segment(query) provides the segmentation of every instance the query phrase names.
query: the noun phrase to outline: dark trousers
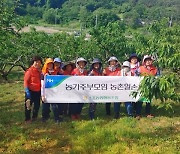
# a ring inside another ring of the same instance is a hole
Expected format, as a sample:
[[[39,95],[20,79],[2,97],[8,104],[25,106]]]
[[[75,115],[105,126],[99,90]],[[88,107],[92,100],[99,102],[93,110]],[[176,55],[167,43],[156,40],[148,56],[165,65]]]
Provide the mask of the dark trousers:
[[[59,103],[57,104],[58,106],[58,111],[60,115],[67,115],[68,113],[68,103]]]
[[[40,101],[41,93],[40,91],[36,92],[34,91],[30,91],[31,97],[30,102],[31,106],[34,105],[33,110],[32,108],[33,112],[32,110],[33,113],[32,118],[33,119],[37,118],[39,110],[40,105]],[[26,103],[25,104],[25,121],[30,120],[31,120],[31,109],[28,110],[26,104]],[[25,102],[26,102],[27,101],[27,97],[25,93]]]
[[[84,103],[71,103],[70,105],[69,103],[69,108],[71,116],[72,115],[80,115],[81,114]]]
[[[142,106],[143,102],[137,102],[136,105],[136,115],[141,115]],[[151,111],[151,103],[146,103],[145,112],[146,115],[149,115]]]
[[[46,120],[49,119],[51,110],[50,111],[50,106],[51,106],[54,116],[55,121],[56,120],[59,120],[59,116],[62,115],[63,115],[63,103],[43,103],[42,106],[42,119]]]
[[[69,115],[69,103],[64,103],[63,106],[63,114],[65,115]]]
[[[50,110],[50,103],[46,103],[42,102],[42,119],[46,120],[49,119],[50,115],[49,115],[51,111]]]
[[[52,103],[51,105],[52,111],[53,109],[54,118],[55,122],[57,120],[60,120],[60,117],[58,116],[63,115],[63,103]]]
[[[106,114],[109,115],[111,114],[111,109],[110,111],[111,105],[111,103],[106,103],[105,106],[106,110]]]
[[[94,116],[96,109],[96,105],[98,104],[94,103],[90,103],[89,106],[89,113],[90,119],[94,119],[95,118],[95,114]]]

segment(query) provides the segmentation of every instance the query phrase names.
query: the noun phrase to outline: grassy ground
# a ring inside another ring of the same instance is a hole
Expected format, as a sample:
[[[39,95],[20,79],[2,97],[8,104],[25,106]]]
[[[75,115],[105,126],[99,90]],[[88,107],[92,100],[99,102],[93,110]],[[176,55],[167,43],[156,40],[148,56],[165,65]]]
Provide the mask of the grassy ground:
[[[97,104],[97,119],[93,121],[89,120],[87,115],[88,105],[84,105],[81,121],[72,122],[69,117],[64,117],[64,122],[58,125],[54,123],[52,113],[51,114],[51,118],[47,123],[42,123],[40,118],[41,110],[40,111],[38,121],[31,124],[24,124],[24,105],[23,101],[24,97],[23,85],[23,81],[14,81],[9,83],[5,82],[0,82],[0,153],[68,153],[77,154],[81,153],[90,154],[98,153],[109,154],[129,153],[133,154],[146,153],[154,153],[171,154],[179,153],[180,149],[180,121],[179,114],[180,106],[177,102],[173,104],[174,114],[171,110],[157,109],[158,102],[154,103],[152,111],[156,116],[156,118],[152,119],[143,118],[139,121],[133,118],[126,117],[124,107],[122,106],[121,118],[117,120],[113,120],[113,114],[110,118],[105,115],[105,109],[104,104]]]

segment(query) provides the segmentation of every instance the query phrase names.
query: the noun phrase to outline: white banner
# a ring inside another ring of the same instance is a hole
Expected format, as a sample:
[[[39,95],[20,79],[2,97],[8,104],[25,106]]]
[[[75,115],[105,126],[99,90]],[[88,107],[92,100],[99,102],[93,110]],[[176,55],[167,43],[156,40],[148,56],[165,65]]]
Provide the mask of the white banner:
[[[54,75],[47,75],[44,80],[45,84],[45,99],[47,103],[86,103],[99,102],[103,103],[110,102],[136,102],[139,98],[140,97],[133,98],[131,94],[138,89],[141,79],[140,77],[126,76],[127,77],[119,76],[70,76],[58,75],[52,76]]]

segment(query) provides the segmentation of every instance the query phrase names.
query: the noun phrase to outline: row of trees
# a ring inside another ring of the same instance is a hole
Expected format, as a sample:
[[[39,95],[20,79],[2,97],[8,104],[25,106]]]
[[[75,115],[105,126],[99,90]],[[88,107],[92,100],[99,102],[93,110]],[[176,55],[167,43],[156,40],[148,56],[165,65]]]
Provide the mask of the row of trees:
[[[95,21],[98,15],[98,22],[97,24],[101,25],[105,25],[109,22],[120,20],[121,17],[126,23],[134,28],[141,27],[144,22],[147,23],[151,22],[154,20],[160,20],[164,17],[167,17],[179,22],[180,17],[179,10],[179,1],[177,0],[118,0],[102,0],[98,1],[94,0],[75,0],[77,1],[71,0],[20,0],[21,7],[16,8],[16,12],[20,15],[25,17],[29,23],[33,23],[43,19],[46,23],[55,24],[66,24],[71,21],[82,22],[85,27],[91,27],[95,26],[96,22]],[[7,0],[12,3],[13,0]]]
[[[119,22],[109,23],[107,25],[94,28],[90,31],[91,39],[87,41],[84,39],[84,35],[79,37],[75,37],[66,33],[58,33],[49,35],[43,32],[38,32],[33,29],[28,33],[19,33],[18,31],[24,25],[18,20],[14,20],[19,17],[14,12],[16,6],[12,6],[11,9],[6,5],[5,0],[0,1],[0,73],[3,78],[7,79],[8,75],[14,66],[20,66],[24,71],[28,67],[28,63],[30,59],[34,54],[38,54],[44,58],[49,57],[61,57],[64,61],[73,60],[78,57],[82,56],[91,61],[93,57],[98,57],[102,59],[104,63],[107,61],[108,57],[114,55],[118,57],[121,62],[126,59],[129,54],[135,52],[140,55],[149,54],[155,55],[159,58],[156,61],[156,65],[168,73],[158,78],[150,77],[145,78],[140,87],[141,94],[152,100],[153,96],[164,101],[168,99],[179,101],[179,93],[178,93],[180,69],[180,59],[179,61],[180,53],[179,36],[178,36],[180,29],[179,25],[175,25],[171,27],[168,26],[168,21],[166,18],[160,22],[155,22],[147,28],[146,34],[142,33],[132,33],[127,36],[127,28]],[[16,27],[16,31],[13,29]]]

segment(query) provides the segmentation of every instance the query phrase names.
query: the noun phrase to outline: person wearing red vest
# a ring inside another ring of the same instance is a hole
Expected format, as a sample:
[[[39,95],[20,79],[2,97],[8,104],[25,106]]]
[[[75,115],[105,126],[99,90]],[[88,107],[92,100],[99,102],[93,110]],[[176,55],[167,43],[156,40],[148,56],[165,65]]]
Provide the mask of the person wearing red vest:
[[[97,58],[94,58],[92,64],[88,73],[88,76],[102,76],[102,65],[101,61]],[[93,120],[95,117],[94,118],[95,114],[94,116],[96,108],[96,103],[90,103],[89,108],[89,115],[91,120]]]
[[[133,76],[139,76],[139,71],[140,63],[141,59],[138,57],[136,53],[132,53],[129,57],[128,61],[130,62],[131,74],[132,72]],[[134,102],[133,105],[133,109],[135,113],[136,111],[136,107],[138,102]]]
[[[110,57],[108,61],[109,64],[110,65],[103,70],[103,75],[106,76],[120,76],[120,72],[121,74],[119,66],[119,62],[117,58],[113,56],[114,57]],[[119,118],[120,107],[120,103],[114,103],[115,118],[117,118],[115,119]],[[110,115],[111,113],[110,109],[111,103],[106,103],[106,115]]]
[[[74,70],[75,66],[75,63],[70,61],[71,62],[67,62],[63,65],[62,70],[63,68],[63,75],[71,75],[73,70]],[[64,103],[63,111],[64,115],[69,115],[70,117],[71,114],[69,108],[70,104],[68,103]]]
[[[38,56],[34,56],[32,59],[32,64],[29,69],[25,72],[24,79],[25,97],[25,120],[28,124],[29,123],[31,122],[31,112],[32,104],[34,104],[33,111],[32,120],[36,120],[36,118],[37,118],[40,105],[41,89],[41,72],[40,68],[41,68],[42,61],[41,57]]]
[[[154,66],[153,65],[153,60],[151,56],[147,55],[145,55],[142,62],[142,66],[139,67],[139,74],[142,76],[156,76],[158,71],[156,67]],[[149,118],[153,118],[154,116],[150,113],[151,109],[151,104],[149,100],[143,98],[143,100],[142,101],[138,101],[137,103],[136,114],[136,118],[139,119],[140,119],[141,114],[142,104],[144,102],[146,102],[146,109],[145,107],[146,116]]]
[[[62,62],[60,58],[54,58],[54,64],[53,62],[54,66],[54,74],[57,75],[64,75],[64,71],[63,70],[61,67],[62,67]]]
[[[71,62],[68,62],[64,64],[63,68],[62,68],[64,72],[63,71],[63,75],[72,75],[72,71],[73,71],[75,67],[75,63]]]
[[[138,73],[140,72],[138,72],[140,65],[140,61],[141,61],[139,57],[138,57],[136,53],[132,53],[134,54],[131,54],[128,60],[130,62],[131,70],[132,74],[133,72],[133,76],[138,76],[139,74]]]
[[[72,71],[71,75],[78,76],[87,76],[87,70],[85,68],[86,64],[87,66],[87,61],[85,59],[81,57],[82,58],[78,58],[76,62],[76,68]],[[70,111],[72,120],[78,120],[80,119],[80,115],[83,107],[83,103],[74,103],[72,104],[71,102],[70,107]]]
[[[54,116],[54,119],[57,124],[63,121],[63,115],[65,103],[52,103],[51,106]],[[56,57],[58,58],[54,58],[54,62],[53,63],[54,67],[53,67],[54,69],[54,73],[52,74],[57,75],[63,75],[64,72],[61,67],[62,66],[62,62],[60,58]]]
[[[158,70],[157,69],[154,65],[153,67],[153,58],[152,60],[151,56],[145,55],[147,56],[144,56],[142,64],[142,67],[141,65],[139,69],[140,75],[145,76],[156,76]]]

